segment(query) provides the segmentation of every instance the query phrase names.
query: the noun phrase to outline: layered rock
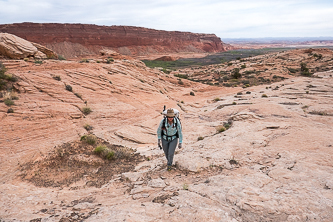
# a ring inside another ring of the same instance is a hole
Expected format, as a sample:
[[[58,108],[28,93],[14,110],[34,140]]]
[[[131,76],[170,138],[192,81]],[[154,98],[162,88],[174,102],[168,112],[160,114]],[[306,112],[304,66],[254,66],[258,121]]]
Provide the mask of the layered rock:
[[[50,50],[43,46],[35,43],[32,43],[26,40],[11,34],[5,33],[0,33],[0,55],[13,59],[22,59],[27,57],[44,58],[57,58],[57,55],[51,50]]]
[[[51,23],[47,24],[31,23],[18,23],[12,24],[0,25],[0,32],[6,32],[14,34],[22,38],[48,46],[59,54],[65,54],[72,56],[93,53],[97,53],[101,48],[106,47],[116,50],[122,54],[135,55],[164,52],[219,52],[224,51],[231,46],[227,46],[214,34],[199,34],[187,32],[169,31],[164,31],[138,27],[128,26],[101,26],[85,24],[61,24]]]

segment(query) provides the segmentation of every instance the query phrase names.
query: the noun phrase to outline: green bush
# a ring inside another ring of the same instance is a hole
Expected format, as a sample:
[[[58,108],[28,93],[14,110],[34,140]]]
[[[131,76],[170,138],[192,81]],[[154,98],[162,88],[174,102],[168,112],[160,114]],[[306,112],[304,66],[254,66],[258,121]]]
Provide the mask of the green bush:
[[[108,57],[107,61],[106,62],[107,64],[111,64],[109,63],[114,62],[114,59],[112,57]]]
[[[301,75],[306,76],[310,76],[313,74],[310,73],[308,67],[307,69],[307,64],[302,62],[300,65],[301,67]]]
[[[217,132],[220,133],[225,131],[227,129],[223,126],[219,126],[218,128],[217,126]]]
[[[14,105],[14,101],[12,101],[12,100],[7,98],[7,99],[4,100],[4,104],[8,106]]]
[[[179,78],[188,79],[188,75],[180,74],[174,74],[174,76]]]
[[[88,124],[85,124],[84,127],[87,131],[92,130],[94,128]]]
[[[246,64],[242,64],[244,65],[241,65],[241,69],[245,69],[246,68]]]
[[[264,98],[265,98],[269,97],[265,94],[262,94],[263,99]]]
[[[89,134],[90,135],[85,135],[81,137],[81,141],[85,141],[87,143],[91,145],[94,145],[97,141],[97,137],[95,135]]]
[[[231,76],[235,79],[237,79],[241,78],[241,75],[239,71],[239,68],[235,68],[233,71]]]
[[[91,107],[83,107],[82,110],[82,112],[86,115],[90,114],[92,111],[90,108]]]
[[[35,60],[34,63],[37,64],[43,64],[43,61],[41,60]]]

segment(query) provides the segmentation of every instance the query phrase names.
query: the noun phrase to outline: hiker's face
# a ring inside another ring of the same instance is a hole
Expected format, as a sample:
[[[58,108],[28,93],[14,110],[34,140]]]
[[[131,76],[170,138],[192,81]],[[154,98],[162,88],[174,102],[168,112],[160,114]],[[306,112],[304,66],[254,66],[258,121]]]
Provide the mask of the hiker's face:
[[[174,117],[169,117],[167,118],[170,123],[172,121]]]

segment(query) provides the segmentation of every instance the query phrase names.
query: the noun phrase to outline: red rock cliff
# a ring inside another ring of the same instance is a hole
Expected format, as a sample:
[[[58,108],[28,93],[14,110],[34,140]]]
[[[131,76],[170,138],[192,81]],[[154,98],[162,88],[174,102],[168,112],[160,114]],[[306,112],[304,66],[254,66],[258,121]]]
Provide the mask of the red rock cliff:
[[[199,34],[187,32],[169,31],[164,31],[138,27],[128,26],[103,26],[84,24],[68,24],[46,23],[18,23],[10,24],[0,25],[0,32],[5,32],[13,34],[30,41],[38,43],[47,46],[55,51],[59,54],[63,54],[67,50],[72,51],[70,56],[88,54],[94,52],[96,53],[100,48],[105,47],[111,48],[125,54],[134,55],[154,53],[173,52],[216,52],[227,51],[224,43],[214,34]]]

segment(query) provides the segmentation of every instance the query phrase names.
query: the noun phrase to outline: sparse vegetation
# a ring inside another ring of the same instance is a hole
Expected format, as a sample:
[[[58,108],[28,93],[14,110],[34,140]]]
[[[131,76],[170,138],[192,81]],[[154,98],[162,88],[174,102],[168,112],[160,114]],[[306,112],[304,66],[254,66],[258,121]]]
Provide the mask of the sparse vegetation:
[[[114,59],[112,57],[108,57],[107,61],[106,62],[107,64],[111,64],[109,63],[114,62]]]
[[[226,131],[226,128],[223,126],[218,126],[216,129],[218,133],[220,133]]]
[[[13,108],[9,108],[7,111],[7,113],[14,113],[14,112]]]
[[[65,87],[67,91],[73,92],[72,91],[72,86],[68,85],[65,86]]]
[[[192,90],[190,93],[191,96],[195,96],[194,92]]]
[[[93,127],[91,125],[87,124],[85,124],[84,127],[87,131],[89,131],[93,129]]]
[[[183,190],[188,190],[189,187],[188,184],[183,184]]]
[[[188,75],[180,74],[174,74],[174,76],[180,78],[184,79],[188,79]]]
[[[4,100],[4,104],[8,106],[14,105],[14,101],[10,100],[12,99],[7,98]]]
[[[82,110],[83,114],[87,115],[91,113],[92,112],[91,108],[86,106],[87,107],[83,107]]]
[[[95,135],[89,134],[90,135],[86,135],[82,136],[80,140],[83,141],[84,141],[89,144],[92,145],[94,145],[97,141],[97,137]]]
[[[265,98],[269,97],[265,94],[262,94],[263,99],[264,98]]]
[[[204,139],[204,137],[200,136],[196,139],[199,141]]]
[[[239,71],[240,71],[239,68],[234,68],[233,72],[232,70],[232,75],[231,75],[234,79],[238,79],[241,78],[241,75]]]
[[[54,76],[52,78],[58,81],[61,81],[61,77],[58,75]]]
[[[221,100],[221,99],[217,97],[217,99],[216,97],[213,101],[217,102]]]
[[[310,74],[308,67],[307,69],[307,64],[302,62],[300,65],[301,67],[301,75],[306,76],[311,76],[312,74],[311,72]]]
[[[34,63],[37,64],[43,64],[43,61],[41,60],[35,60]]]

